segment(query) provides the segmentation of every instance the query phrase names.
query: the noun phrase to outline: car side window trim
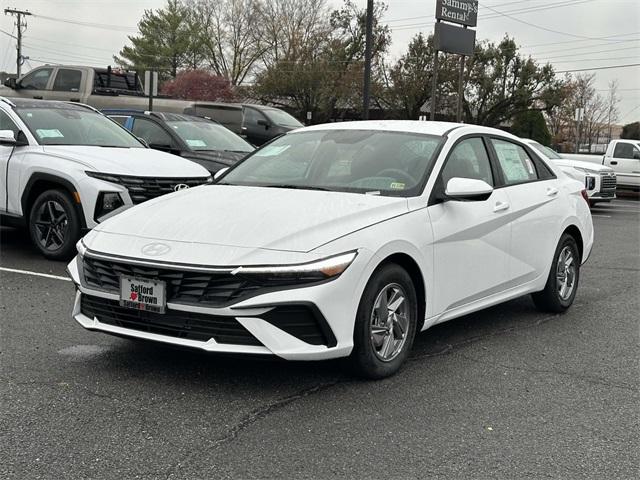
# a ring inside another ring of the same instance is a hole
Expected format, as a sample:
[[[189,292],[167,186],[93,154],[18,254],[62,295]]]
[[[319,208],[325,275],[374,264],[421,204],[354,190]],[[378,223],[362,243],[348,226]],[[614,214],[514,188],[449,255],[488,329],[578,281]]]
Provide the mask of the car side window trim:
[[[485,138],[489,146],[490,156],[499,172],[498,174],[500,178],[500,184],[496,184],[494,190],[533,183],[553,180],[557,178],[555,175],[545,178],[541,178],[539,170],[540,166],[535,160],[535,157],[532,157],[530,150],[525,145],[510,138],[503,137],[496,135],[485,135]],[[505,178],[499,161],[498,156],[493,144],[493,139],[510,143],[522,147],[529,157],[536,171],[536,176],[537,178],[519,182],[511,183],[507,183]]]

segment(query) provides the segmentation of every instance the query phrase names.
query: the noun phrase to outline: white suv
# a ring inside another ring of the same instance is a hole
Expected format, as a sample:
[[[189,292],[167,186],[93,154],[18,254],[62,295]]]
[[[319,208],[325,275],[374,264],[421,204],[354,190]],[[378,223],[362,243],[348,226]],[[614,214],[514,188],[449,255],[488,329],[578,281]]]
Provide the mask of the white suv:
[[[0,96],[0,216],[3,225],[28,226],[33,243],[48,258],[61,259],[71,256],[77,241],[85,230],[92,228],[105,219],[133,205],[170,192],[211,182],[210,173],[201,166],[185,159],[147,148],[134,136],[114,122],[88,106],[63,102],[22,99],[7,99]]]

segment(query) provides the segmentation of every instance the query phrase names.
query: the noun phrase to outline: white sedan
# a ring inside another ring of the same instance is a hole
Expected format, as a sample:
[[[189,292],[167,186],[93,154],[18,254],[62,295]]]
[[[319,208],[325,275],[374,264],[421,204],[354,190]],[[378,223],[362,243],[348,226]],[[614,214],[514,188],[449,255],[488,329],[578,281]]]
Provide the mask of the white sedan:
[[[447,123],[400,121],[337,123],[303,128],[276,139],[221,175],[216,184],[185,190],[144,203],[101,223],[78,244],[79,255],[68,266],[77,288],[73,318],[86,329],[217,352],[270,355],[292,360],[317,360],[348,356],[356,372],[372,379],[394,374],[408,357],[416,333],[434,325],[529,293],[542,310],[562,312],[571,306],[577,291],[581,265],[588,259],[593,243],[593,228],[583,184],[569,178],[515,136],[489,128]]]

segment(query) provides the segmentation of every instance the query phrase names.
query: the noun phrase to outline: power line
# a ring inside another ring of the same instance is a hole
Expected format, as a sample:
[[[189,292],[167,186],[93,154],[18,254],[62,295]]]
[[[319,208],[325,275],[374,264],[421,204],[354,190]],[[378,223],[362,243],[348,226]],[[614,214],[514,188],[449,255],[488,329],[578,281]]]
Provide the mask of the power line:
[[[640,62],[635,64],[628,64],[608,66],[596,67],[591,68],[579,69],[560,71],[555,72],[557,73],[568,73],[588,71],[604,70],[611,69],[623,68],[634,67],[640,66]]]
[[[484,7],[500,15],[510,19],[528,26],[552,33],[558,34],[581,39],[592,40],[601,40],[601,38],[584,36],[551,29],[522,20],[507,13],[501,12],[485,5],[481,4]]]
[[[93,28],[97,28],[109,30],[113,30],[125,32],[138,33],[138,27],[128,27],[120,25],[113,25],[90,22],[79,21],[77,20],[59,18],[41,15],[37,15],[38,18],[51,21],[89,27]]]
[[[594,1],[596,0],[566,0],[561,2],[549,4],[510,10],[506,12],[500,12],[493,10],[496,13],[479,15],[478,18],[484,20],[498,18],[504,14],[511,14],[515,13],[522,14],[531,13],[550,9],[577,5]],[[416,23],[396,26],[392,26],[392,30],[398,30],[411,29],[419,27],[427,27],[435,24],[435,20],[427,23]],[[434,18],[431,15],[430,18]]]
[[[563,55],[548,57],[539,56],[539,54],[534,56],[538,60],[547,60],[562,59],[570,57],[573,58],[577,56],[589,55],[601,53],[616,53],[620,51],[629,50],[635,50],[640,49],[640,45],[636,46],[624,48],[620,48],[612,50],[588,51],[589,52],[576,53],[569,55]],[[581,58],[577,60],[582,60]]]
[[[603,43],[605,44],[587,45],[588,46],[573,47],[561,49],[557,49],[548,51],[540,52],[536,52],[530,53],[536,56],[562,52],[564,53],[569,52],[573,52],[577,50],[582,50],[595,48],[603,46],[611,46],[616,47],[612,51],[621,50],[625,49],[638,48],[638,46],[620,48],[610,43]],[[640,42],[640,38],[636,39],[622,40],[618,43]],[[587,54],[592,52],[586,52]],[[520,48],[525,48],[524,46]]]
[[[529,48],[542,46],[557,45],[571,43],[578,43],[588,41],[592,41],[596,40],[600,41],[621,42],[625,42],[630,40],[615,40],[616,38],[621,37],[627,37],[632,35],[636,35],[640,34],[640,32],[631,32],[631,33],[611,35],[601,37],[597,37],[593,39],[583,39],[575,40],[559,41],[540,44],[533,44],[520,46],[523,48]],[[606,43],[607,45],[610,43]]]

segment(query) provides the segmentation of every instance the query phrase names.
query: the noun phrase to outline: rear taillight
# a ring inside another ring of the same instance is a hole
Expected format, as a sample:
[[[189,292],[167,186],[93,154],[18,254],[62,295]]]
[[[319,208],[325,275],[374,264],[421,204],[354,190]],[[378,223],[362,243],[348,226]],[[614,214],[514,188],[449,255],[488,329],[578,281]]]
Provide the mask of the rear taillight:
[[[583,189],[581,190],[581,194],[584,199],[587,203],[589,203],[589,199],[588,195],[587,190]]]

